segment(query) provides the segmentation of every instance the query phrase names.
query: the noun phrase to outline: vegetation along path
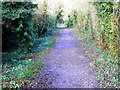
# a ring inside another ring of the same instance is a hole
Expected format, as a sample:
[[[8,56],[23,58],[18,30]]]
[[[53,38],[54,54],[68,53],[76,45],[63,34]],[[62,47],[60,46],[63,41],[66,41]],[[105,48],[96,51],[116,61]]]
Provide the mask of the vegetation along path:
[[[43,67],[34,79],[32,83],[31,83],[26,87],[39,88],[92,88],[99,87],[98,83],[95,78],[92,70],[89,65],[88,59],[85,55],[81,47],[77,45],[79,44],[78,43],[76,39],[72,37],[71,30],[72,29],[66,28],[61,28],[60,31],[60,33],[56,40],[54,47],[50,50],[48,54],[47,54],[42,62],[43,63]]]

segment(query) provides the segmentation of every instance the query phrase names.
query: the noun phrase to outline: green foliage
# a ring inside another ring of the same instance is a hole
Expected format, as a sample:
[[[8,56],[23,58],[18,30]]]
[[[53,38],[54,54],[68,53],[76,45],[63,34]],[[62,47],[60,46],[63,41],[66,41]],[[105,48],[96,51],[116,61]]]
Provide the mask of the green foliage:
[[[52,36],[56,33],[57,29],[55,25],[56,19],[48,14],[47,11],[47,4],[45,3],[43,4],[44,10],[44,12],[40,14],[41,13],[35,12],[34,8],[35,9],[37,5],[32,3],[33,2],[3,2],[2,5],[3,6],[2,9],[3,10],[2,15],[2,30],[3,48],[2,50],[7,53],[3,53],[3,63],[10,61],[15,58],[17,59],[21,58],[25,55],[24,52],[28,52],[28,50],[30,51],[33,46],[35,46],[37,37],[38,38],[42,38],[50,36]],[[38,43],[42,46],[41,47],[43,46],[42,43]]]
[[[39,27],[38,31],[37,29],[38,35],[39,37],[43,37],[51,35],[51,37],[54,33],[54,30],[56,30],[55,23],[55,19],[51,16],[46,14],[44,15],[45,14],[41,15],[42,17],[41,18],[43,19],[40,19],[44,21],[38,22],[40,23],[42,24],[39,24],[38,28]],[[44,22],[45,23],[42,23],[40,22]]]
[[[117,54],[118,49],[117,51],[118,45],[117,47],[118,43],[116,38],[120,38],[116,35],[118,34],[114,32],[118,31],[117,30],[116,26],[117,27],[118,27],[117,24],[118,23],[114,20],[119,17],[115,17],[115,13],[117,9],[113,8],[115,7],[119,7],[113,2],[107,2],[99,3],[101,2],[97,2],[93,4],[96,6],[97,10],[97,15],[99,20],[98,24],[99,22],[99,26],[98,29],[100,34],[99,34],[101,38],[103,45],[102,47],[107,50],[109,54],[113,57],[117,58],[118,57]]]
[[[25,47],[27,51],[30,45],[31,46],[33,45],[34,37],[35,37],[33,31],[33,26],[31,21],[34,14],[35,14],[33,9],[37,6],[35,5],[31,2],[2,2],[2,30],[3,46],[3,51],[11,50],[13,49],[17,49],[19,47]]]
[[[55,42],[55,39],[53,38],[53,36],[49,36],[49,37],[38,38],[38,39],[36,39],[36,42],[33,47],[31,48],[31,52],[38,52],[41,51],[43,49],[51,47],[54,43]],[[54,32],[54,34],[57,34],[58,31],[56,30],[57,32]],[[55,36],[55,35],[54,36]]]
[[[24,57],[29,53],[26,51],[22,52],[19,50],[12,52],[6,52],[2,54],[2,64],[4,65],[6,63],[11,63],[11,65],[14,61],[15,63],[14,59],[18,59],[19,61],[19,59]]]
[[[40,54],[38,55],[37,55],[39,59],[43,58],[43,57],[50,47],[51,46],[52,46],[55,40],[54,37],[57,34],[58,30],[56,27],[56,18],[48,14],[47,9],[47,3],[44,3],[43,8],[44,9],[43,12],[39,12],[39,14],[36,10],[38,9],[36,4],[34,4],[31,2],[2,2],[2,28],[3,50],[2,56],[3,64],[3,71],[2,76],[3,84],[3,88],[7,87],[8,88],[19,88],[23,86],[24,86],[24,84],[31,82],[30,79],[36,72],[37,68],[38,68],[41,66],[41,62],[38,60],[34,60],[35,59],[36,59],[34,55],[33,56],[33,60],[30,59],[27,58],[31,58],[29,54],[30,52],[33,54],[31,51],[37,51],[35,55],[38,53]]]
[[[63,22],[63,18],[62,20],[63,14],[62,16],[63,10],[61,9],[57,11],[56,12],[57,16],[56,14],[56,22],[61,23]]]
[[[90,66],[92,66],[95,70],[97,72],[96,75],[101,87],[107,88],[113,87],[111,88],[116,87],[118,88],[119,86],[120,80],[119,82],[120,77],[117,76],[120,74],[120,73],[118,69],[120,69],[119,63],[119,59],[118,55],[119,55],[118,51],[119,43],[118,44],[119,39],[120,39],[118,34],[119,32],[118,27],[119,29],[119,20],[118,22],[119,14],[118,16],[119,10],[119,4],[115,2],[94,2],[94,5],[96,10],[94,18],[92,18],[92,16],[91,12],[88,13],[84,15],[82,15],[81,11],[77,19],[77,23],[72,25],[74,26],[78,26],[77,31],[78,32],[73,31],[73,33],[75,32],[75,34],[82,44],[80,44],[85,50],[85,52],[90,59]]]
[[[79,42],[79,45],[83,48],[84,48],[85,53],[89,59],[90,65],[95,71],[96,79],[99,81],[100,87],[104,88],[108,87],[106,88],[110,87],[108,88],[113,87],[111,88],[116,88],[120,87],[118,86],[120,82],[118,78],[118,67],[117,63],[118,63],[117,59],[114,59],[106,53],[106,51],[101,49],[94,41],[95,40],[91,40],[93,39],[88,37],[90,37],[89,35],[89,31],[86,31],[86,33],[81,32],[78,30],[73,30],[73,35],[78,38]]]
[[[70,14],[71,15],[68,15],[67,27],[71,27],[77,23],[77,13],[74,9]]]
[[[33,25],[37,36],[37,38],[50,36],[54,35],[54,32],[57,31],[56,24],[57,20],[56,22],[56,17],[54,17],[50,15],[49,14],[47,11],[47,2],[45,2],[40,6],[38,8],[36,14],[33,19],[33,23],[34,21]],[[43,12],[41,9],[39,8],[43,8]]]
[[[20,61],[16,60],[17,63],[14,62],[12,66],[6,65],[5,64],[4,68],[2,72],[3,72],[2,80],[3,84],[3,88],[19,88],[26,83],[28,83],[28,80],[30,83],[30,80],[26,78],[31,77],[32,77],[36,71],[38,67],[39,69],[40,65],[40,61],[39,60],[35,60],[27,59],[29,60]]]
[[[2,76],[3,88],[20,88],[26,84],[29,84],[30,83],[32,79],[31,79],[35,74],[37,71],[37,69],[41,67],[41,61],[44,56],[48,51],[49,48],[54,44],[55,38],[53,37],[47,37],[45,38],[46,37],[37,39],[36,44],[36,45],[33,49],[32,53],[28,54],[27,52],[21,53],[23,54],[18,54],[17,52],[7,53],[9,52],[5,53],[3,60],[4,59],[12,59],[9,63],[8,60],[4,63],[2,71]],[[40,58],[37,60],[33,60],[36,59],[35,57]],[[26,58],[31,58],[32,56],[32,59],[28,59]],[[57,35],[57,32],[56,33]]]

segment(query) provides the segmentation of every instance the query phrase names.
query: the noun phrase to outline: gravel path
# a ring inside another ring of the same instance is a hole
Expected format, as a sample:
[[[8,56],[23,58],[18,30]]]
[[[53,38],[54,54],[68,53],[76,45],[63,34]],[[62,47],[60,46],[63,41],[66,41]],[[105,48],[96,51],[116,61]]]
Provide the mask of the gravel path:
[[[28,85],[28,87],[37,88],[95,88],[99,87],[98,83],[95,79],[93,71],[90,67],[89,64],[88,59],[85,55],[82,49],[77,43],[78,43],[76,39],[72,37],[71,32],[72,31],[68,28],[62,28],[61,30],[60,28],[60,33],[58,37],[57,38],[56,42],[54,46],[45,57],[43,61],[42,60],[43,66],[43,67],[34,79],[32,83]]]

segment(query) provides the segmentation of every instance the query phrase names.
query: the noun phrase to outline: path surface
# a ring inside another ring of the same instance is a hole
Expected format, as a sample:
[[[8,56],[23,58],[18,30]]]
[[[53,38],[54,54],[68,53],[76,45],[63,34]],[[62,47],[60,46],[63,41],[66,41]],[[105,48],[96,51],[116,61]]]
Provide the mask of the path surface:
[[[71,30],[67,28],[62,28],[54,46],[45,57],[42,63],[43,63],[43,69],[41,70],[40,71],[33,81],[28,87],[39,88],[43,87],[44,88],[79,88],[91,88],[100,87],[95,79],[92,69],[89,66],[88,60],[85,56],[84,52],[83,52],[82,48],[79,47],[77,43],[78,43],[76,39],[72,37],[71,32]]]

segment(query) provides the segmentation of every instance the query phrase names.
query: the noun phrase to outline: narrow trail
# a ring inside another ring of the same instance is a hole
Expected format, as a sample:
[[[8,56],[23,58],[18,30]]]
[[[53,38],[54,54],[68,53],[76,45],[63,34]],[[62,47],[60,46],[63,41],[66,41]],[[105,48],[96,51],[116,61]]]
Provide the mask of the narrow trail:
[[[74,38],[72,36],[71,29],[67,28],[62,28],[61,27],[59,36],[58,36],[54,46],[45,57],[43,61],[42,60],[43,68],[44,69],[40,70],[40,71],[35,78],[32,83],[28,85],[28,87],[37,88],[72,88],[95,88],[99,87],[98,83],[96,80],[93,72],[89,65],[88,58],[86,58],[84,53],[81,47],[79,46],[78,45],[78,41]]]

